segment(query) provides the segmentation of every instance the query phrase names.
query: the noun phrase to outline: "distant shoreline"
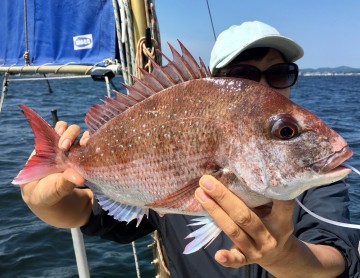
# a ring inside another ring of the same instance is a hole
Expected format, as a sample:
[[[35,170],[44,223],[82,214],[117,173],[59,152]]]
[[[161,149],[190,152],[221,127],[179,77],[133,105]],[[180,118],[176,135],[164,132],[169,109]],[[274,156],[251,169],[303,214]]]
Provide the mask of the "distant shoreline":
[[[299,75],[302,76],[360,76],[360,73],[352,73],[334,72],[299,72]]]
[[[358,68],[354,68],[346,66],[339,66],[341,67],[336,67],[332,68],[328,67],[314,68],[308,68],[300,69],[299,75],[304,76],[359,76],[360,74],[360,69]]]

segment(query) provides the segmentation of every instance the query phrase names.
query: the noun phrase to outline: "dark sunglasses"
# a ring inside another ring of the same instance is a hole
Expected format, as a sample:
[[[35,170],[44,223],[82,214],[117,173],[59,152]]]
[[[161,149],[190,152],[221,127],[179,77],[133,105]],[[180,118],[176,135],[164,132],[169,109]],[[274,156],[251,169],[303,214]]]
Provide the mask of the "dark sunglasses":
[[[250,65],[243,64],[239,64],[221,69],[214,76],[221,77],[231,77],[242,78],[252,80],[258,82],[261,80],[262,75],[265,75],[268,84],[272,87],[278,89],[282,89],[287,88],[292,86],[296,83],[298,76],[298,66],[294,63],[281,63],[277,64],[274,64],[264,71],[259,70],[257,67]]]

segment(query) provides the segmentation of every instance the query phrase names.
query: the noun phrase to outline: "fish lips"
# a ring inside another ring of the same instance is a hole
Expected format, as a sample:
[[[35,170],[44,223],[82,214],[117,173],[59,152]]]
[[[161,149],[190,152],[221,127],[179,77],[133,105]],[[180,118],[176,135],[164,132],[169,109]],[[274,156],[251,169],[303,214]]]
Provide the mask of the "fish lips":
[[[324,158],[318,161],[310,166],[311,169],[318,173],[328,173],[334,171],[342,170],[346,169],[348,169],[350,174],[351,170],[350,169],[342,165],[341,164],[348,159],[353,155],[353,153],[349,146],[345,146],[339,151],[335,152],[327,157]]]

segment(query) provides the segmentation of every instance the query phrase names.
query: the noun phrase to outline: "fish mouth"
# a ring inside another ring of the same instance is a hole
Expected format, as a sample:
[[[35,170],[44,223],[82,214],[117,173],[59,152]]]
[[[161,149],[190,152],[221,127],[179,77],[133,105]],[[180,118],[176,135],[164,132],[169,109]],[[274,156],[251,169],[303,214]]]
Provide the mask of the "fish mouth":
[[[345,166],[341,164],[352,156],[353,152],[347,145],[341,149],[324,158],[323,158],[308,166],[308,168],[317,174],[312,173],[311,174],[309,170],[305,175],[305,177],[301,175],[292,181],[288,182],[286,187],[270,187],[267,192],[271,199],[288,200],[293,199],[300,195],[304,191],[309,189],[315,187],[336,182],[343,179],[350,174],[352,170]]]
[[[312,170],[313,170],[318,173],[328,173],[340,170],[349,169],[341,164],[348,159],[353,155],[353,153],[349,146],[345,145],[347,146],[344,147],[340,150],[318,161],[310,166]]]

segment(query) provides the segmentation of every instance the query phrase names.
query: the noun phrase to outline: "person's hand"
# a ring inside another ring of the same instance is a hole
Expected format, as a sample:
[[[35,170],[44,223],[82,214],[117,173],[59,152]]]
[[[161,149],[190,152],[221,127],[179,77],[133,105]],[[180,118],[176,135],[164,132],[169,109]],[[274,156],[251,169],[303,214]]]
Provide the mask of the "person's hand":
[[[195,195],[197,199],[222,230],[230,237],[234,244],[230,250],[219,250],[215,255],[215,260],[225,267],[232,267],[237,268],[249,264],[256,263],[264,267],[272,264],[286,255],[288,246],[294,238],[292,235],[293,229],[292,218],[294,205],[294,201],[273,201],[272,206],[264,207],[256,213],[246,206],[244,202],[235,195],[220,182],[211,176],[205,175],[200,180],[200,188],[197,189]]]
[[[53,217],[57,213],[61,213],[61,210],[65,211],[67,205],[69,208],[69,203],[75,203],[75,198],[74,197],[70,198],[76,186],[82,186],[85,181],[83,177],[73,169],[69,168],[62,173],[51,174],[43,178],[20,186],[23,199],[32,211],[40,218],[46,222],[60,227],[61,223],[56,223],[56,219],[52,222],[49,217]],[[59,121],[55,127],[56,132],[61,135],[58,146],[65,151],[69,149],[80,133],[80,127],[76,125],[68,126],[67,122]],[[83,199],[92,199],[91,190],[81,190],[84,191],[78,194],[83,196],[87,194]],[[85,132],[80,141],[80,145],[85,145],[89,137],[89,133]],[[69,201],[69,199],[73,199],[74,201]]]

